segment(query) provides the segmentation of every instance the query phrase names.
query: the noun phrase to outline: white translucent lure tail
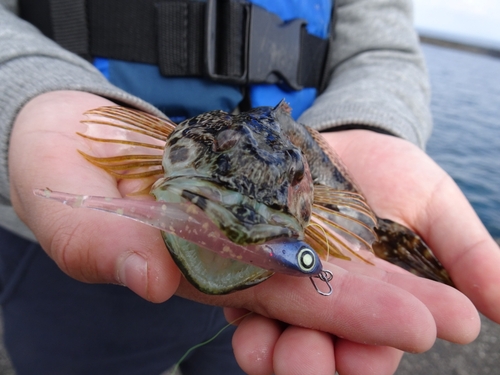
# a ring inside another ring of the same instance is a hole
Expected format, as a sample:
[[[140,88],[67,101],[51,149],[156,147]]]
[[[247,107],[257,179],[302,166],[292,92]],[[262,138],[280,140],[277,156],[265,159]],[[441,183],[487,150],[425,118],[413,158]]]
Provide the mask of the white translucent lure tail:
[[[280,273],[296,276],[311,276],[318,275],[322,270],[321,263],[317,255],[305,242],[295,239],[283,239],[262,244],[240,245],[230,241],[206,215],[203,211],[193,204],[189,203],[166,203],[161,201],[139,200],[82,195],[53,191],[47,188],[33,190],[36,196],[54,200],[74,208],[85,208],[112,213],[132,219],[151,226],[165,232],[173,234],[224,257],[251,264],[258,267]],[[297,260],[293,257],[299,253],[311,257],[310,262],[315,267],[310,267],[306,270],[295,266]],[[307,254],[303,253],[307,249]]]

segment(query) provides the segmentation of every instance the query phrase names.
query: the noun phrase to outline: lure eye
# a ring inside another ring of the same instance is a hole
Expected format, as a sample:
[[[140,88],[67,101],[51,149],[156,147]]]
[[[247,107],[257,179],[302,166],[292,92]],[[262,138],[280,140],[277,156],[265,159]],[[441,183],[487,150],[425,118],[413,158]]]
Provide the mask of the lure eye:
[[[314,251],[306,247],[304,247],[298,252],[297,256],[298,264],[302,272],[309,272],[315,268],[316,264],[316,259]]]

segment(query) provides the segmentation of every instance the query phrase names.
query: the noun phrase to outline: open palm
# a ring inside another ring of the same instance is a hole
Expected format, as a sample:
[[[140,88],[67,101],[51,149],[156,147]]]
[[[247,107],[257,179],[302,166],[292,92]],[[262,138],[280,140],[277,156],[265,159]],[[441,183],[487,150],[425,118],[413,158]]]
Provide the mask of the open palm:
[[[500,323],[499,300],[495,287],[500,281],[497,271],[500,261],[498,248],[453,180],[419,148],[399,138],[363,130],[352,130],[323,134],[328,142],[339,155],[378,216],[391,219],[407,226],[417,232],[426,241],[449,272],[456,286],[472,300],[478,309],[493,320]],[[412,294],[425,304],[433,316],[437,330],[437,336],[454,342],[467,343],[475,337],[477,327],[475,317],[463,326],[454,325],[465,323],[467,315],[471,313],[466,302],[448,288],[433,282],[407,275],[403,277],[402,271],[382,261],[377,262],[378,269],[336,260],[336,263],[350,270],[350,274],[357,273],[398,287]],[[334,344],[334,367],[342,374],[374,373],[379,374],[389,374],[394,371],[402,353],[386,346],[359,344],[367,342],[353,336],[337,329]],[[253,343],[250,330],[255,328],[250,323],[237,331],[236,341],[247,350],[236,351],[240,361],[245,364],[245,353],[258,351],[259,345]],[[290,344],[280,344],[281,337],[276,337],[274,358],[296,352],[298,357],[300,349]],[[301,358],[294,366],[287,367],[285,373],[302,366],[302,372],[315,365]],[[386,319],[395,310],[388,300],[384,313]],[[366,290],[355,290],[356,296],[364,300]],[[355,314],[351,311],[350,322],[355,321]],[[319,361],[310,361],[319,366]],[[371,310],[366,306],[361,309]],[[380,331],[385,329],[378,325]]]
[[[448,271],[458,289],[467,295],[481,312],[500,324],[500,292],[496,286],[500,284],[500,276],[497,271],[500,264],[500,253],[498,247],[481,222],[465,197],[449,175],[445,172],[420,149],[398,138],[361,130],[326,134],[333,147],[338,151],[378,216],[388,218],[404,224],[421,235]]]

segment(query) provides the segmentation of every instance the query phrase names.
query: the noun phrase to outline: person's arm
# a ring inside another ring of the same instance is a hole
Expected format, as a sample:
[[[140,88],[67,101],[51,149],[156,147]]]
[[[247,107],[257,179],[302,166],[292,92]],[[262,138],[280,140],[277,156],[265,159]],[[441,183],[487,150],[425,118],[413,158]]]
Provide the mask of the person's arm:
[[[429,107],[430,93],[427,73],[419,45],[418,37],[412,25],[412,4],[410,0],[337,0],[337,20],[335,30],[335,37],[331,45],[327,74],[330,78],[327,88],[317,99],[311,108],[302,115],[299,121],[319,130],[361,128],[384,131],[406,139],[422,148],[430,135],[432,125]]]
[[[31,24],[24,22],[0,5],[0,102],[2,110],[0,112],[0,203],[9,205],[9,180],[7,170],[7,154],[11,130],[17,115],[23,106],[32,99],[43,93],[60,90],[73,90],[91,93],[150,112],[157,115],[162,115],[156,108],[110,84],[91,64],[77,56],[59,47],[56,43],[45,37]]]

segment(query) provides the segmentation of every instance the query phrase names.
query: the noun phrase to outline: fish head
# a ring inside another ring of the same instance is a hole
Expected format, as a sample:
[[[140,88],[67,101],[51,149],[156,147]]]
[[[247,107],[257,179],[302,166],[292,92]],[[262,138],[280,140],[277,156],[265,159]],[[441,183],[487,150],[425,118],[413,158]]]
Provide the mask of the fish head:
[[[307,161],[299,148],[293,145],[282,131],[275,115],[278,108],[260,107],[250,111],[233,115],[220,111],[208,112],[180,123],[167,140],[163,160],[164,177],[153,188],[152,192],[157,199],[167,201],[179,196],[196,204],[206,212],[229,238],[239,243],[257,243],[280,237],[302,237],[311,215],[313,196],[313,184]]]

